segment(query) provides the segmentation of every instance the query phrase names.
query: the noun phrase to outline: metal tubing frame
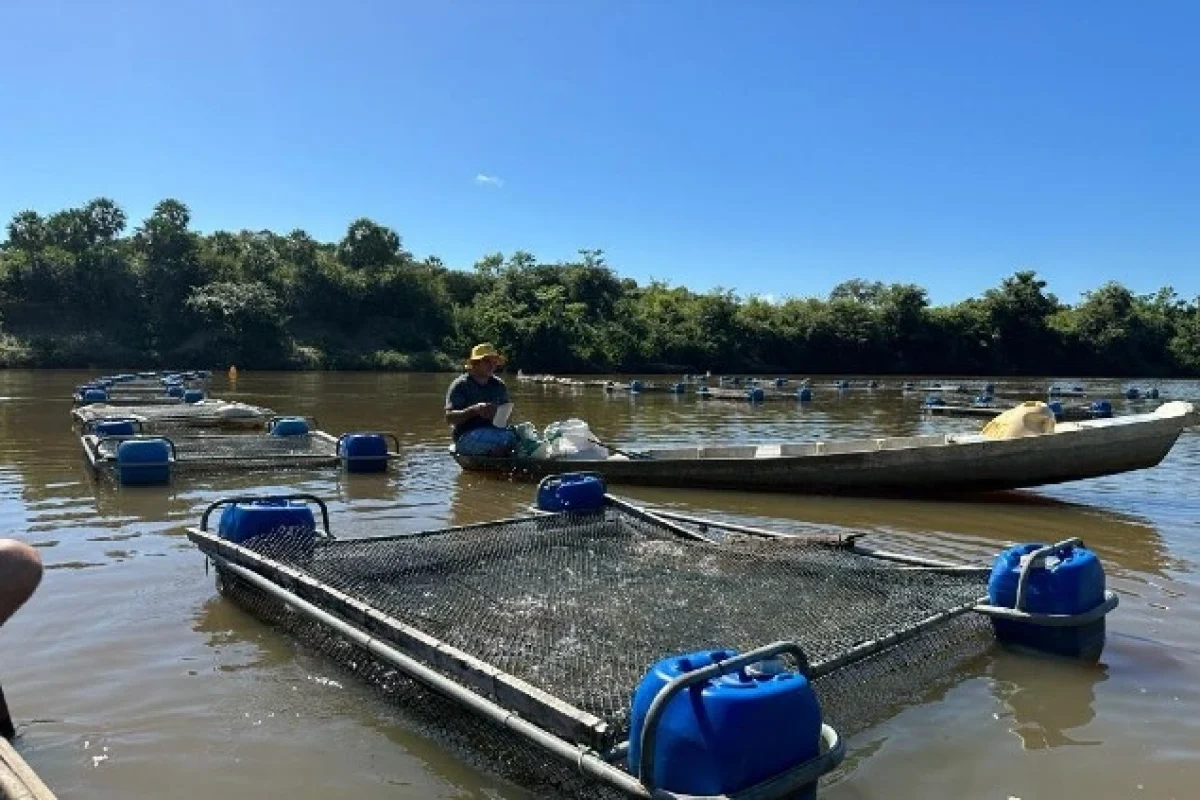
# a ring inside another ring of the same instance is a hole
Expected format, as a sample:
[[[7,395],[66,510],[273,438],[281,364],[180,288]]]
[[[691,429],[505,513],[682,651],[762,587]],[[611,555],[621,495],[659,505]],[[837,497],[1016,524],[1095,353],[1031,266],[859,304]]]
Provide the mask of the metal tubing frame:
[[[1077,615],[1062,615],[1034,613],[1011,608],[991,605],[985,602],[978,605],[974,610],[989,616],[1046,627],[1078,627],[1092,623],[1104,617],[1119,605],[1119,596],[1111,590],[1104,590],[1104,600],[1092,609]]]
[[[94,472],[98,473],[101,468],[101,464],[98,460],[98,454],[94,446],[90,440],[96,438],[91,434],[81,434],[79,438],[90,467]]]
[[[938,625],[943,624],[968,612],[977,611],[986,598],[968,602],[934,614],[916,624],[874,640],[864,642],[834,657],[813,665],[810,670],[810,675],[813,680],[819,679],[855,662],[859,661],[902,643]]]
[[[714,544],[714,540],[695,532],[690,531],[655,513],[616,496],[606,493],[605,498],[608,503],[640,519],[665,527],[682,538]]]
[[[844,537],[831,535],[794,535],[766,529],[718,520],[692,516],[655,507],[648,510],[655,515],[665,519],[693,524],[698,526],[730,531],[768,539],[792,539],[808,541],[816,540],[831,544],[838,544],[848,542]]]
[[[959,564],[902,553],[880,550],[856,544],[851,545],[851,551],[859,555],[889,561],[916,566],[951,569],[967,568],[990,572],[990,567]]]

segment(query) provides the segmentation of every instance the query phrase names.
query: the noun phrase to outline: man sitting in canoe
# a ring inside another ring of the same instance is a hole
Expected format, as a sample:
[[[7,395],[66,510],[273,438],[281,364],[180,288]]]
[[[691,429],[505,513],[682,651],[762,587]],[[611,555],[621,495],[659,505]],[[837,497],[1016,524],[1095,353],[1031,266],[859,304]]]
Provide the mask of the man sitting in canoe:
[[[467,371],[452,382],[447,392],[445,404],[445,420],[452,425],[456,452],[463,455],[506,456],[513,452],[516,442],[515,434],[507,428],[494,426],[493,420],[499,407],[510,402],[506,386],[494,373],[505,360],[491,343],[481,343],[473,348],[466,366]]]

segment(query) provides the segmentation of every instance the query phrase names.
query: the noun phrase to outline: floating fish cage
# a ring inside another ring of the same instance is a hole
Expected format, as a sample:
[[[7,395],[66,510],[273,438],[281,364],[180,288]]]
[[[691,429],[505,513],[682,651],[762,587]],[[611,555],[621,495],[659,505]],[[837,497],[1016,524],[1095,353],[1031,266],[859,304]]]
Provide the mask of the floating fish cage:
[[[186,389],[204,389],[211,374],[206,371],[124,374],[103,376],[76,387],[76,396],[88,390],[104,390],[114,394],[141,395],[160,395],[175,387]]]
[[[539,507],[558,511],[419,533],[361,538],[334,538],[324,505],[312,497],[229,498],[210,505],[188,536],[217,568],[218,589],[249,611],[288,630],[384,690],[506,776],[550,788],[555,796],[667,798],[815,796],[817,779],[835,769],[845,754],[844,736],[877,723],[990,645],[993,635],[1023,646],[1086,659],[1098,657],[1104,636],[1104,615],[1116,605],[1096,558],[1077,541],[1007,550],[992,568],[950,564],[864,548],[855,538],[803,537],[645,509],[608,495],[595,476],[558,476],[539,488]],[[208,523],[220,511],[216,531]]]
[[[81,446],[94,470],[111,474],[121,485],[161,485],[169,482],[173,474],[183,471],[204,472],[332,467],[339,466],[349,472],[384,472],[399,454],[398,440],[393,435],[373,432],[349,433],[336,437],[323,431],[311,429],[302,417],[274,418],[264,433],[200,434],[166,436],[145,434],[137,419],[111,419],[85,424],[80,437]]]
[[[137,385],[142,384],[159,384],[173,382],[195,382],[200,383],[207,382],[211,377],[211,370],[166,370],[164,371],[145,371],[137,373],[125,373],[103,376],[97,379],[98,382],[107,382],[115,384]]]
[[[113,405],[148,405],[192,403],[205,399],[204,381],[200,378],[190,377],[186,379],[174,375],[168,378],[149,380],[117,380],[118,376],[102,378],[76,387],[72,396],[76,405],[106,404]]]
[[[1045,393],[1050,397],[1072,397],[1077,398],[1086,396],[1087,392],[1085,388],[1077,385],[1071,386],[1051,385]]]
[[[978,397],[976,402],[970,405],[955,405],[947,404],[940,398],[927,398],[921,409],[926,413],[935,416],[994,418],[1012,406],[1003,406],[990,401],[983,402]],[[1086,405],[1065,405],[1061,401],[1053,400],[1047,404],[1057,422],[1078,421],[1110,418],[1114,415],[1111,403],[1105,400],[1099,400]]]
[[[130,394],[163,394],[170,386],[183,386],[191,388],[203,388],[204,382],[199,380],[157,380],[145,381],[117,382],[110,378],[102,378],[95,381],[83,384],[76,388],[98,387],[105,388],[113,392],[118,392]]]
[[[701,387],[697,389],[696,394],[699,399],[729,401],[755,404],[770,401],[784,401],[801,399],[800,394],[807,391],[808,400],[811,400],[811,390],[803,388],[794,392],[783,390],[768,390],[758,386],[748,386],[743,389],[734,389]]]
[[[158,393],[129,393],[118,390],[99,391],[94,389],[88,389],[75,393],[74,398],[76,405],[85,406],[96,404],[115,406],[174,406],[197,403],[207,398],[202,389],[180,389],[177,394],[165,393],[160,390]]]
[[[74,421],[81,425],[112,419],[136,419],[145,429],[165,431],[193,427],[260,428],[274,416],[275,412],[268,408],[211,398],[190,402],[179,400],[159,401],[146,405],[120,405],[104,402],[78,406],[71,411]]]

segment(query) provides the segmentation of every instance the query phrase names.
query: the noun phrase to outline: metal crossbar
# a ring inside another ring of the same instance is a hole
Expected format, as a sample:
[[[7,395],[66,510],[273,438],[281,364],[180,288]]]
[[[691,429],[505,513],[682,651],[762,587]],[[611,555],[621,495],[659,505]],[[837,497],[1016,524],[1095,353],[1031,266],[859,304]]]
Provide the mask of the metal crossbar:
[[[306,435],[281,437],[267,434],[215,434],[175,436],[166,439],[172,450],[172,468],[176,470],[209,471],[272,468],[294,468],[332,466],[339,463],[336,438],[319,430]],[[117,449],[122,442],[133,439],[154,437],[98,436],[87,434],[80,439],[96,469],[111,469],[117,467]]]

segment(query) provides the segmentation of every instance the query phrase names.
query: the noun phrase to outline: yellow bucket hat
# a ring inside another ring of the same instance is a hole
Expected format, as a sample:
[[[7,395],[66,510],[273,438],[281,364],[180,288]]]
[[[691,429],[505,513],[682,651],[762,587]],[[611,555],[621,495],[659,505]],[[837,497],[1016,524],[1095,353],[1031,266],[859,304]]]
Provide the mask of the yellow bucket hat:
[[[497,351],[493,344],[489,343],[480,343],[473,348],[469,357],[469,362],[473,363],[489,357],[495,358],[500,364],[504,364],[506,360],[504,356]]]

